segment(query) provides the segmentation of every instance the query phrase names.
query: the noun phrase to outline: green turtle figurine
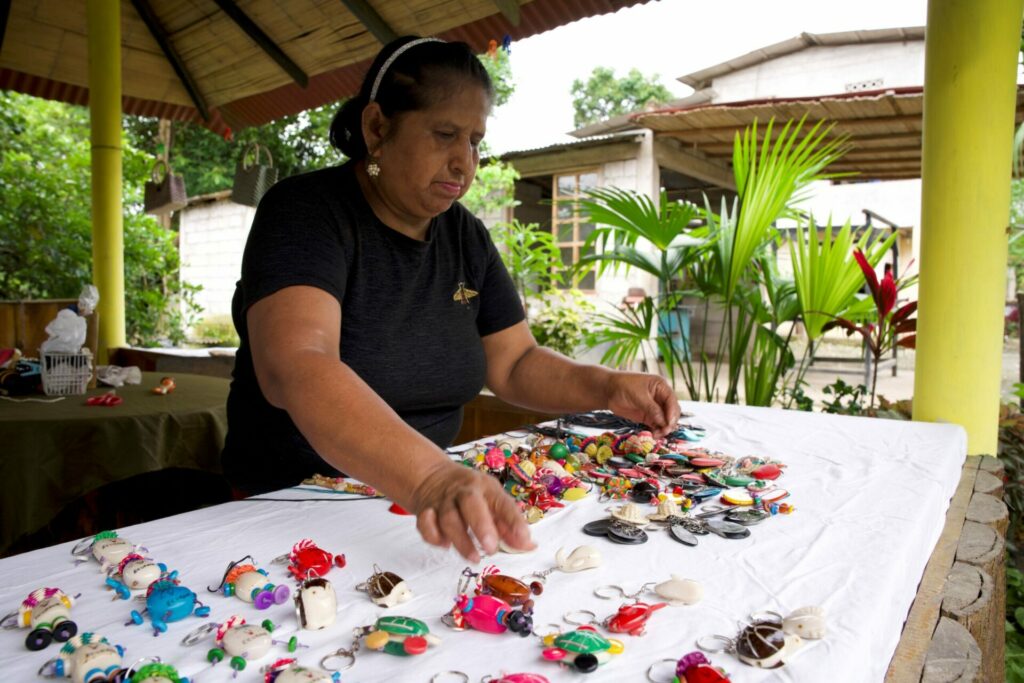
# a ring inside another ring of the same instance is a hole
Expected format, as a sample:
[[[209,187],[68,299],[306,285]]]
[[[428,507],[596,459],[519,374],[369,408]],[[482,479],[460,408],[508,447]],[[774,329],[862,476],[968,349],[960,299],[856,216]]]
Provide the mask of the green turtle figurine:
[[[384,651],[389,654],[400,656],[418,655],[424,653],[430,645],[438,646],[441,641],[438,637],[430,633],[428,626],[424,622],[414,618],[398,616],[383,616],[378,619],[373,627],[369,627],[364,633],[364,643],[368,649]]]
[[[545,636],[543,640],[545,648],[542,654],[546,660],[560,662],[582,673],[590,673],[609,661],[612,655],[620,654],[624,649],[623,642],[603,637],[592,626],[583,625],[572,631]]]

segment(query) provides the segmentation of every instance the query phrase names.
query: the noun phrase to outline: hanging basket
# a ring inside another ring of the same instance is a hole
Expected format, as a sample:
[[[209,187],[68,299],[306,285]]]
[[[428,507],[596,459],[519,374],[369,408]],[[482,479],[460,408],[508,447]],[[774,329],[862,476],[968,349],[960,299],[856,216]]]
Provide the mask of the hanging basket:
[[[278,169],[274,167],[272,157],[268,148],[261,146],[257,143],[250,143],[245,149],[236,167],[231,200],[239,204],[256,207],[262,197],[278,179]],[[266,152],[267,165],[262,164],[260,160],[261,152]],[[250,155],[252,159],[250,164]]]
[[[184,208],[187,204],[188,198],[183,177],[172,172],[165,160],[159,158],[151,170],[151,179],[145,183],[144,192],[144,209],[147,214],[167,214]],[[162,165],[163,173],[162,178],[159,170]]]

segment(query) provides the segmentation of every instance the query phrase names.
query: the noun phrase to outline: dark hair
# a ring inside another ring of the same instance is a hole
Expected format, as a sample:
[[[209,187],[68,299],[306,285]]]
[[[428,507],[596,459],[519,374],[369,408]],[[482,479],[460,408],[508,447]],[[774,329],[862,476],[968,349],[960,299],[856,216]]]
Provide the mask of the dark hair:
[[[442,101],[461,86],[465,80],[479,84],[493,101],[494,89],[488,73],[467,43],[430,41],[416,45],[403,52],[387,69],[382,78],[375,99],[385,116],[392,117],[403,112],[425,110]],[[370,102],[370,92],[383,64],[398,49],[419,37],[406,36],[390,42],[377,54],[364,78],[359,93],[345,102],[334,117],[330,129],[330,143],[351,159],[358,160],[365,158],[368,152],[362,132],[362,112]]]

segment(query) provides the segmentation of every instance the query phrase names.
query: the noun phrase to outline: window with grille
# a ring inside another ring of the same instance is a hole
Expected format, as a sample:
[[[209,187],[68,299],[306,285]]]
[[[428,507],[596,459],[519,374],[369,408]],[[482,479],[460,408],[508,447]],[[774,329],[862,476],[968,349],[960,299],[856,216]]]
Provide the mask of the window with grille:
[[[577,213],[577,202],[586,191],[598,187],[599,176],[597,170],[584,170],[567,174],[557,174],[553,176],[552,229],[564,263],[568,266],[577,263],[584,251],[584,244],[587,238],[594,230],[594,225],[583,220]],[[595,287],[595,274],[590,272],[573,282],[567,282],[562,286],[569,287],[573,286],[585,291],[593,291]]]

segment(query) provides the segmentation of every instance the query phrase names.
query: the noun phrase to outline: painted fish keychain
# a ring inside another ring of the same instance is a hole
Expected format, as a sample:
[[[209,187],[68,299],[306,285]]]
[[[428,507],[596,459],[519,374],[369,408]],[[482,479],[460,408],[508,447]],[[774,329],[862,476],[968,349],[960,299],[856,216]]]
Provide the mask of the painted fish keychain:
[[[579,626],[599,626],[613,633],[624,633],[634,636],[640,636],[644,635],[646,624],[654,612],[667,607],[668,603],[644,603],[635,598],[634,602],[622,604],[616,613],[599,622],[595,613],[589,610],[575,610],[564,615],[563,620],[571,624]],[[583,616],[582,621],[577,617]]]
[[[532,600],[526,599],[521,607],[515,608],[506,601],[494,595],[483,593],[479,582],[473,596],[468,595],[470,580],[477,575],[466,569],[461,576],[454,605],[451,611],[442,616],[442,622],[454,630],[463,630],[470,628],[490,633],[499,634],[509,630],[523,637],[530,635],[533,626],[532,613]]]
[[[31,629],[25,640],[26,648],[33,651],[45,649],[53,641],[60,643],[66,642],[78,632],[77,624],[70,619],[71,609],[77,596],[71,597],[58,588],[46,587],[34,590],[21,604],[18,610],[5,616],[0,622],[5,629],[24,628]]]
[[[251,603],[259,610],[266,609],[275,604],[280,605],[287,601],[290,596],[290,588],[286,585],[276,585],[270,582],[267,571],[256,567],[255,561],[250,554],[238,560],[229,563],[221,582],[217,587],[207,587],[208,591],[213,593],[222,591],[225,596],[235,595],[244,602]],[[246,564],[247,560],[254,564]]]

